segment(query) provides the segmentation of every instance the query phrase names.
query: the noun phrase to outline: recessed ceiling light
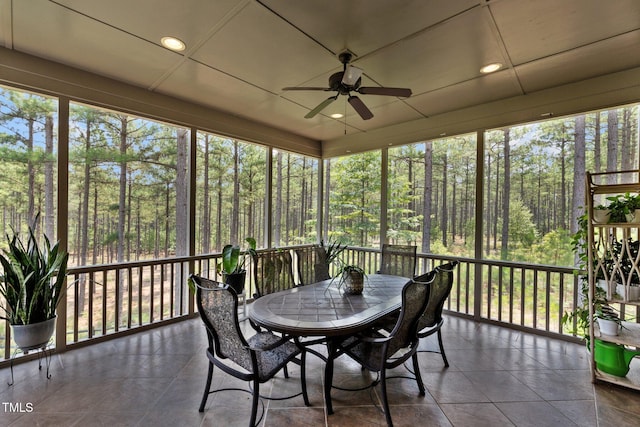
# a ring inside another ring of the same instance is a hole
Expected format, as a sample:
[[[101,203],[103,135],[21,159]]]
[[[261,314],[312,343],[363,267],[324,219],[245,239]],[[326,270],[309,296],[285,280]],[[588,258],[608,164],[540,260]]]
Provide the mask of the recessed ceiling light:
[[[167,48],[176,51],[183,51],[186,47],[185,43],[178,39],[174,37],[163,37],[161,40],[162,45]]]
[[[484,66],[480,69],[481,74],[482,73],[491,73],[496,71],[502,68],[502,64],[500,63],[492,63]]]
[[[343,114],[339,113],[333,113],[335,114],[332,114],[329,116],[335,119],[338,119],[343,117]]]

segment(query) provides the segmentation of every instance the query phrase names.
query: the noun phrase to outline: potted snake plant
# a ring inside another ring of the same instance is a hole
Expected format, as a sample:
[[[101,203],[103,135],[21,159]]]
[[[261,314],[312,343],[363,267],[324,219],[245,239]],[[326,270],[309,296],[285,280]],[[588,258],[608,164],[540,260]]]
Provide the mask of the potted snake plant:
[[[0,293],[4,300],[0,310],[0,318],[8,320],[11,325],[15,343],[21,350],[26,351],[44,347],[49,341],[54,331],[57,307],[62,297],[67,268],[68,253],[60,248],[59,241],[52,245],[47,237],[43,235],[43,246],[39,245],[33,227],[29,227],[27,243],[23,242],[17,232],[13,231],[12,237],[7,234],[8,249],[4,249],[0,256],[2,271],[0,278]]]

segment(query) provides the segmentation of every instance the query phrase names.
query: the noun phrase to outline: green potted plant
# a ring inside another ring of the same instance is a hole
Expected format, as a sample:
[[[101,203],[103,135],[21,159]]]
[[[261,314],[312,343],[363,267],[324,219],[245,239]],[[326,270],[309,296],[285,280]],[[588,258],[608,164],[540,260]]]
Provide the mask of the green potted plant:
[[[347,294],[357,295],[362,293],[364,288],[364,279],[366,275],[363,269],[356,265],[352,265],[342,262],[337,275],[334,279],[338,279],[337,287],[340,289],[344,286],[344,292]]]
[[[609,223],[640,222],[640,211],[636,216],[636,210],[640,210],[640,195],[628,193],[606,197],[609,202],[608,208],[610,213],[609,218]],[[594,211],[594,218],[595,216],[595,209]]]
[[[63,293],[67,267],[68,253],[61,249],[58,242],[52,246],[48,238],[44,235],[44,245],[41,249],[32,227],[29,227],[27,244],[23,242],[15,231],[11,237],[7,235],[8,247],[0,256],[0,261],[3,270],[0,279],[0,291],[5,305],[0,307],[0,318],[8,320],[12,327],[14,342],[24,351],[41,348],[49,342],[55,327],[56,310]]]
[[[222,261],[218,266],[218,270],[222,273],[224,282],[230,286],[239,294],[243,292],[246,278],[246,270],[244,267],[247,255],[252,255],[256,253],[256,240],[251,237],[244,239],[248,245],[247,249],[242,252],[239,245],[233,245],[229,244],[224,247],[222,251]]]
[[[588,294],[589,288],[588,277],[584,275],[581,278],[581,293],[578,304],[573,311],[563,313],[562,322],[568,331],[584,338],[588,338],[589,334],[590,319],[589,308],[589,299]],[[589,268],[587,247],[588,243],[587,234],[588,221],[586,213],[578,217],[578,228],[576,232],[572,237],[572,248],[577,256],[577,267],[576,274],[583,274]],[[618,328],[621,324],[621,320],[617,314],[608,303],[607,296],[607,291],[596,283],[594,291],[593,301],[594,319],[601,319],[605,321],[611,321],[615,322]],[[605,276],[601,268],[607,269],[606,273],[610,278],[613,273],[612,261],[605,260],[602,265],[600,270],[595,273],[596,278]],[[597,265],[596,259],[591,264]],[[575,329],[573,326],[575,322]]]

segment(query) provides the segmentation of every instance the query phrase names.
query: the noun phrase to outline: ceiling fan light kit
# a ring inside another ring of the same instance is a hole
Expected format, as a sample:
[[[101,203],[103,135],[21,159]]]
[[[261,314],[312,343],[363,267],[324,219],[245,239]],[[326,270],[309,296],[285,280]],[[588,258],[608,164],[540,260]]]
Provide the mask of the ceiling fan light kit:
[[[313,109],[306,114],[304,118],[312,118],[337,99],[339,95],[344,95],[348,96],[348,102],[360,116],[364,120],[368,120],[372,118],[373,114],[360,98],[351,94],[351,92],[356,92],[365,95],[376,95],[400,97],[407,97],[411,96],[411,89],[405,88],[381,87],[360,87],[363,70],[349,64],[353,55],[349,52],[344,52],[339,55],[340,60],[343,64],[343,71],[332,74],[329,78],[329,87],[286,87],[282,90],[336,91],[337,94],[326,99]]]
[[[355,86],[360,81],[363,70],[354,66],[348,65],[345,70],[341,83],[348,86]]]

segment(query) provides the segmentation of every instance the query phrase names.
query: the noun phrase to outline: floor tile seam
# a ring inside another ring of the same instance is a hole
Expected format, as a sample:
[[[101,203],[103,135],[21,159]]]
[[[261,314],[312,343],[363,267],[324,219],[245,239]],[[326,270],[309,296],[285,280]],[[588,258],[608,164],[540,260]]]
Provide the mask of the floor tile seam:
[[[571,423],[571,425],[578,426],[571,418],[549,403],[543,400],[543,402],[553,407],[557,412],[560,416],[564,417],[567,421]],[[501,409],[498,405],[494,403],[499,412],[516,427],[518,426],[517,422],[510,417],[503,411]],[[521,403],[540,403],[540,401],[511,401],[509,402],[495,402],[498,403],[504,404]],[[597,418],[596,421],[597,423]]]
[[[490,371],[460,371],[467,381],[472,384],[474,389],[481,393],[481,395],[485,397],[490,402],[494,402],[494,401],[490,396],[486,394],[482,388],[478,388],[477,384],[474,382],[472,378],[465,374],[465,372],[469,373],[470,372],[506,372],[517,381],[521,383],[522,385],[522,382],[520,381],[508,371],[500,370],[494,370]],[[528,386],[527,388],[533,392]]]
[[[156,406],[161,400],[172,388],[173,384],[179,379],[176,377],[174,377],[173,380],[168,383],[165,389],[162,393],[158,393],[155,399],[150,403],[149,403],[143,416],[143,418],[144,418],[152,412]]]

